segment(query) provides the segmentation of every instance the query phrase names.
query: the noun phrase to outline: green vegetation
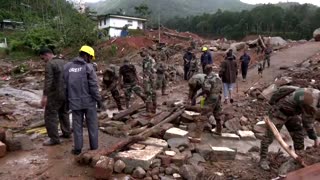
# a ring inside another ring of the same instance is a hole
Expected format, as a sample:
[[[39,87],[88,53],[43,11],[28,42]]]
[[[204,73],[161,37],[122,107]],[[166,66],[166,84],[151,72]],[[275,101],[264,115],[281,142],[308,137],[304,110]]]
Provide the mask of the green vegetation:
[[[120,8],[126,15],[130,15],[145,16],[142,14],[147,14],[151,13],[149,20],[154,23],[157,22],[159,13],[160,11],[162,21],[166,21],[176,16],[183,17],[190,15],[199,15],[203,13],[214,13],[219,9],[235,11],[243,10],[252,7],[252,6],[241,2],[240,0],[105,0],[95,3],[88,3],[89,7],[94,10],[98,12],[98,14],[118,13]]]
[[[167,26],[183,31],[189,31],[213,37],[224,37],[234,39],[241,39],[247,35],[258,34],[274,36],[278,35],[290,39],[310,39],[314,30],[320,26],[320,9],[310,5],[295,5],[284,8],[274,5],[267,5],[259,6],[249,11],[236,12],[224,11],[220,10],[214,14],[204,14],[197,16],[191,16],[183,18],[178,17],[171,20],[167,23]]]
[[[93,45],[97,39],[97,33],[95,29],[96,23],[90,19],[91,12],[87,8],[84,14],[79,14],[72,4],[65,0],[39,0],[35,1],[25,0],[0,0],[1,7],[0,10],[0,21],[7,19],[23,22],[23,30],[6,30],[2,33],[0,33],[0,38],[6,37],[8,41],[10,51],[10,55],[16,55],[20,56],[20,53],[14,53],[18,51],[32,52],[35,53],[43,46],[47,46],[58,51],[66,47],[78,47],[84,44]]]

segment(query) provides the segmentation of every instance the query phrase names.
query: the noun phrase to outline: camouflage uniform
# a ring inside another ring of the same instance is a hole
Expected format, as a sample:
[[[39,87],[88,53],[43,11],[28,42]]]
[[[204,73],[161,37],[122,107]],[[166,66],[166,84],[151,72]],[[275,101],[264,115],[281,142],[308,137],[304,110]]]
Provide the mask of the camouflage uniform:
[[[155,71],[153,65],[154,67],[154,61],[148,54],[143,60],[143,79],[144,89],[146,96],[146,101],[147,111],[155,111],[156,105],[157,107],[156,101],[157,99],[155,89]],[[151,108],[151,103],[153,104],[153,108]]]
[[[199,73],[201,74],[197,74],[193,76],[192,76],[188,82],[189,88],[189,98],[192,102],[191,103],[193,106],[197,103],[196,102],[194,98],[197,94],[197,91],[201,89],[205,79],[206,76],[207,75]]]
[[[65,88],[63,76],[64,66],[66,62],[61,59],[55,58],[51,60],[46,64],[45,73],[45,78],[43,95],[47,97],[47,103],[45,109],[45,124],[47,131],[49,137],[53,143],[59,143],[58,124],[60,123],[60,127],[64,137],[69,137],[71,133],[70,126],[69,116],[67,112],[66,100],[65,95]],[[59,118],[59,122],[58,121]]]
[[[270,102],[273,106],[269,112],[269,116],[271,121],[275,124],[276,128],[280,131],[284,124],[286,126],[294,142],[294,146],[295,150],[304,150],[304,137],[303,128],[305,129],[310,139],[315,140],[318,138],[313,127],[313,124],[316,112],[319,107],[319,97],[320,91],[315,89],[309,88],[300,88],[281,99],[273,105],[273,102]],[[261,142],[260,155],[261,160],[266,160],[269,145],[273,142],[274,137],[272,131],[268,128],[266,132],[265,136]],[[301,113],[302,120],[298,117]]]
[[[138,84],[137,86],[136,78],[137,74],[136,69],[132,64],[125,63],[124,65],[120,67],[119,73],[123,78],[123,85],[125,90],[126,104],[127,109],[129,106],[130,99],[132,95],[132,91],[133,92],[137,95],[144,101],[146,101],[146,98],[142,91],[142,89]]]
[[[265,68],[265,64],[267,63],[269,68],[270,66],[270,59],[272,51],[273,50],[269,47],[268,46],[265,50],[265,54],[263,64],[263,68]]]
[[[221,103],[222,83],[222,82],[218,75],[213,72],[212,72],[206,76],[203,85],[203,91],[206,92],[207,95],[205,101],[205,107],[211,108],[209,109],[212,110],[212,113],[211,113],[207,114],[208,119],[210,115],[213,114],[213,115],[215,118],[217,127],[216,127],[218,135],[219,133],[220,135],[222,130],[221,115],[221,110],[222,112]]]
[[[168,69],[167,65],[163,62],[163,59],[162,62],[157,63],[155,67],[157,75],[156,86],[156,88],[157,90],[161,88],[162,92],[162,95],[165,95],[166,88],[167,86],[167,82],[166,78],[168,70]]]
[[[109,90],[111,92],[112,96],[114,99],[117,105],[118,110],[122,110],[120,95],[118,88],[119,77],[117,67],[113,65],[110,65],[110,67],[106,69],[106,70],[103,75],[103,81],[108,91]]]

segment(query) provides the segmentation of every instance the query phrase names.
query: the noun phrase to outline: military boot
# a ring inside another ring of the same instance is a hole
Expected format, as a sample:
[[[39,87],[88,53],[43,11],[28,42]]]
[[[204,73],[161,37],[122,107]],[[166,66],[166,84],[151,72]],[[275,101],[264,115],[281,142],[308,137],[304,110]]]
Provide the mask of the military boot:
[[[270,168],[268,160],[265,158],[261,158],[263,159],[260,159],[259,165],[263,170],[268,171],[270,170]]]

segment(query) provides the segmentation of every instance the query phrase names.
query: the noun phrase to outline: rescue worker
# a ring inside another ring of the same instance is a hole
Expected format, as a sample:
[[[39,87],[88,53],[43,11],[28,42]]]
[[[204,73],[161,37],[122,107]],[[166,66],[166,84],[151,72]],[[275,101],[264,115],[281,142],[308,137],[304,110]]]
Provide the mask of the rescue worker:
[[[167,82],[166,76],[168,76],[168,67],[165,63],[165,59],[163,57],[161,60],[160,58],[160,63],[158,60],[158,62],[155,67],[157,76],[156,84],[156,88],[157,90],[161,88],[162,97],[169,94],[166,94]]]
[[[265,68],[265,64],[267,63],[268,65],[268,69],[270,66],[270,60],[272,52],[273,51],[271,47],[269,46],[271,45],[267,45],[266,49],[264,51],[264,55],[263,68]]]
[[[229,97],[230,99],[230,103],[234,103],[232,94],[237,78],[238,71],[237,66],[237,64],[235,60],[235,56],[233,55],[232,51],[229,50],[225,59],[221,64],[220,67],[219,75],[221,78],[223,83],[224,97],[224,103],[227,104],[228,102]]]
[[[281,128],[285,125],[289,132],[291,136],[294,143],[294,150],[304,150],[304,135],[303,128],[305,129],[310,139],[314,140],[314,146],[318,148],[319,144],[316,132],[313,126],[314,121],[316,113],[319,109],[320,105],[320,91],[316,89],[308,88],[295,88],[281,87],[273,94],[269,102],[272,107],[269,112],[269,117],[279,131],[280,132]],[[273,142],[274,136],[271,130],[268,128],[264,137],[261,142],[260,151],[260,167],[265,170],[270,170],[269,163],[267,159],[268,147]],[[297,117],[301,114],[301,119]],[[284,95],[284,91],[287,91]]]
[[[46,61],[45,74],[44,86],[43,95],[41,102],[42,107],[45,108],[44,118],[45,120],[45,125],[48,135],[49,139],[45,140],[43,143],[44,146],[50,146],[60,144],[58,129],[58,125],[60,121],[60,126],[62,133],[61,138],[70,138],[71,134],[69,116],[67,112],[65,93],[64,86],[63,72],[66,61],[55,56],[51,50],[47,48],[42,48],[39,53],[41,59]]]
[[[193,106],[196,105],[195,97],[196,97],[198,90],[200,90],[201,89],[205,79],[206,75],[207,74],[200,73],[195,75],[194,75],[190,78],[188,82],[189,88],[189,100],[191,101],[191,105]]]
[[[146,109],[147,113],[156,113],[157,103],[157,99],[155,89],[155,71],[153,67],[154,67],[154,60],[150,56],[147,51],[146,49],[142,49],[140,53],[140,55],[143,59],[143,63],[142,61],[143,67],[143,77],[144,91],[146,95]]]
[[[206,65],[210,65],[213,64],[213,60],[211,55],[208,51],[208,48],[207,47],[203,47],[202,50],[203,54],[201,56],[201,63],[203,70],[204,73],[204,70],[206,66]]]
[[[117,105],[118,111],[123,110],[122,105],[121,107],[121,103],[120,94],[118,89],[119,79],[119,72],[116,66],[114,65],[110,65],[105,71],[103,75],[103,82],[106,88],[106,90],[111,92],[112,96],[114,99]]]
[[[105,109],[101,99],[99,92],[97,76],[94,69],[92,64],[89,62],[95,58],[95,53],[93,48],[84,44],[79,51],[79,56],[75,58],[64,66],[64,77],[66,85],[66,89],[69,109],[72,110],[72,114],[74,139],[74,148],[72,151],[73,154],[77,155],[81,153],[83,146],[83,125],[84,117],[86,117],[86,123],[88,130],[90,145],[90,150],[94,150],[98,149],[98,128],[97,111],[97,107],[100,109]]]
[[[143,93],[142,88],[138,85],[139,83],[139,79],[137,74],[136,69],[134,65],[130,64],[128,59],[124,59],[124,64],[120,67],[119,71],[120,77],[120,84],[123,89],[124,87],[124,91],[126,100],[126,108],[129,108],[131,96],[132,96],[132,92],[133,92],[138,96],[145,102],[146,100],[146,98],[144,94]]]
[[[244,54],[240,57],[241,67],[243,82],[247,81],[246,80],[247,73],[248,69],[251,59],[251,57],[246,53],[248,52],[244,51]]]
[[[205,72],[206,76],[202,87],[202,92],[197,95],[196,97],[198,97],[204,95],[205,97],[204,107],[203,110],[202,115],[205,115],[208,120],[210,116],[213,115],[216,121],[216,130],[214,133],[221,136],[222,132],[221,111],[222,111],[221,102],[222,85],[222,81],[219,77],[218,74],[214,73],[213,70],[212,66],[208,65],[205,68]]]
[[[190,69],[191,63],[192,60],[197,58],[195,56],[192,52],[192,48],[190,47],[189,47],[183,57],[184,63],[184,80],[188,80],[188,73]]]

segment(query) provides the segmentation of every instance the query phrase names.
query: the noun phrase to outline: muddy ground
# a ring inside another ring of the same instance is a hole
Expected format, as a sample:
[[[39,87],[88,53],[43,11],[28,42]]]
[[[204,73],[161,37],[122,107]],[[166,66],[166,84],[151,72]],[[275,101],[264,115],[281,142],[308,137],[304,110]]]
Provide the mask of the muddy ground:
[[[235,98],[236,102],[232,105],[224,105],[224,120],[227,121],[234,118],[239,119],[244,116],[249,120],[240,123],[242,130],[253,130],[254,126],[266,113],[268,108],[265,105],[263,100],[259,100],[255,97],[248,96],[244,93],[252,86],[263,89],[273,82],[275,78],[282,76],[288,76],[293,77],[293,85],[317,87],[319,81],[320,67],[319,61],[320,59],[320,43],[305,43],[281,50],[273,54],[271,67],[265,70],[262,78],[258,78],[256,67],[254,67],[249,71],[247,82],[242,82],[240,77]],[[0,159],[0,179],[93,179],[93,168],[86,166],[81,166],[75,162],[74,156],[69,152],[72,148],[72,140],[66,140],[60,145],[53,147],[42,147],[42,141],[46,138],[46,134],[27,134],[32,140],[32,147],[28,150],[22,150],[10,152],[4,157]],[[1,109],[7,111],[14,111],[10,114],[5,116],[0,116],[0,126],[8,129],[9,134],[26,134],[25,129],[31,126],[30,125],[43,119],[43,110],[37,107],[36,102],[40,101],[43,76],[43,63],[35,62],[27,62],[30,67],[33,67],[31,71],[17,73],[20,75],[10,76],[4,72],[1,76],[0,87],[0,97]],[[206,174],[202,176],[204,180],[210,177],[216,177],[217,173],[221,175],[219,179],[271,179],[277,177],[280,165],[288,159],[287,155],[280,151],[277,142],[273,143],[270,149],[273,152],[269,154],[272,170],[269,172],[265,172],[258,167],[258,151],[248,152],[252,147],[259,146],[259,140],[251,141],[219,141],[208,132],[203,134],[203,143],[219,144],[238,147],[238,153],[235,161],[210,162],[202,163],[206,170]],[[182,81],[181,77],[174,82],[170,82],[169,89],[170,95],[159,98],[158,104],[174,100],[179,101],[179,100],[186,101],[188,91],[186,82]],[[106,147],[119,141],[119,137],[113,137],[100,131],[99,136],[100,148]],[[320,161],[314,157],[319,157],[319,150],[311,149],[301,154],[311,164]],[[106,106],[112,107],[112,102],[107,94]],[[85,131],[85,149],[88,149],[88,145],[87,132]],[[167,109],[167,106],[163,105],[158,108],[159,111]],[[223,132],[231,132],[233,131],[225,127]],[[16,89],[8,93],[7,87]],[[306,144],[310,145],[312,142],[306,139]],[[284,137],[289,137],[287,133],[283,131]],[[286,138],[287,142],[291,143],[290,138]],[[11,63],[6,63],[6,66],[10,67]],[[286,70],[280,70],[284,65]],[[15,90],[22,90],[23,92],[18,91],[14,94]],[[139,98],[134,101],[140,102]],[[301,62],[311,62],[310,64]],[[316,83],[312,83],[313,78]]]

